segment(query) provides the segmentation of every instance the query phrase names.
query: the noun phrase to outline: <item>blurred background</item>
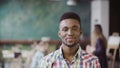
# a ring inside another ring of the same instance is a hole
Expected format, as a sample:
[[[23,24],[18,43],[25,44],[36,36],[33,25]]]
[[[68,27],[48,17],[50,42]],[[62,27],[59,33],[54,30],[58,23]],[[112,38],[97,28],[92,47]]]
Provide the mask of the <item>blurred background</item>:
[[[120,23],[120,19],[119,21],[120,15],[120,11],[119,4],[118,0],[0,0],[0,68],[10,68],[17,67],[13,66],[12,67],[12,63],[17,62],[21,63],[19,68],[25,68],[26,59],[29,57],[30,52],[33,48],[34,41],[35,42],[40,42],[42,37],[50,38],[50,41],[48,42],[50,46],[51,52],[59,48],[59,46],[61,42],[59,38],[57,33],[58,31],[58,25],[60,16],[65,12],[70,11],[72,11],[76,13],[81,17],[82,29],[83,34],[82,34],[80,42],[82,44],[82,48],[85,50],[86,49],[86,45],[92,43],[90,42],[91,38],[91,32],[92,34],[94,24],[101,24],[103,29],[103,32],[106,38],[109,39],[109,38],[114,32],[120,33],[120,27],[119,29]],[[118,67],[119,55],[119,47],[117,47],[116,56],[117,57],[115,61],[116,63],[115,62],[116,67],[114,66],[116,68]],[[21,60],[19,60],[19,58],[21,55]]]

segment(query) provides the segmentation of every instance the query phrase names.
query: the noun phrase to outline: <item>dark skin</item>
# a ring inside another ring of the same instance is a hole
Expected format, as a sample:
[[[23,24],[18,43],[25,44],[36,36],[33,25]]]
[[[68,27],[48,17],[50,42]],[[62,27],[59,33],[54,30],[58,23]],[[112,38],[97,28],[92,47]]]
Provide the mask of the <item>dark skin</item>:
[[[78,45],[80,34],[81,36],[81,31],[80,27],[81,29],[79,21],[75,19],[65,19],[61,21],[59,26],[59,30],[58,34],[59,36],[62,40],[62,49],[65,60],[66,59],[71,63],[73,58],[75,55],[79,47]]]

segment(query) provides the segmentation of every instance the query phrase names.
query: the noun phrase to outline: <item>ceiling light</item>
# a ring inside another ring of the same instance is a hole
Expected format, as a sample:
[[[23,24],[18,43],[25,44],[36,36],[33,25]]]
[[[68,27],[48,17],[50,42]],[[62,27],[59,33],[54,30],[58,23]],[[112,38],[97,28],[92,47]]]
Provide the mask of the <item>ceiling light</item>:
[[[75,6],[76,5],[76,1],[74,0],[68,0],[67,3],[68,6]]]

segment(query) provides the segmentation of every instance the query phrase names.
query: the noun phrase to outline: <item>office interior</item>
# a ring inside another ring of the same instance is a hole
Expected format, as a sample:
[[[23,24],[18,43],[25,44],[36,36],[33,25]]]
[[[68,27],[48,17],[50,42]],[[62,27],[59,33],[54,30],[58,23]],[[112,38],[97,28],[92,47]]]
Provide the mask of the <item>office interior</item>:
[[[15,57],[16,56],[22,55],[22,64],[20,68],[25,68],[25,64],[26,60],[34,42],[40,42],[42,37],[48,38],[51,40],[48,42],[50,46],[51,52],[59,48],[61,43],[61,41],[59,37],[58,36],[58,25],[60,16],[65,12],[71,11],[77,13],[80,17],[81,18],[82,34],[80,42],[82,48],[85,50],[87,45],[91,43],[91,35],[93,30],[93,26],[96,24],[100,24],[102,26],[104,35],[107,39],[108,40],[110,36],[114,33],[117,33],[119,38],[120,38],[119,33],[120,35],[120,27],[119,29],[120,23],[120,19],[119,21],[120,15],[120,11],[119,4],[118,0],[0,0],[0,68],[11,68],[11,63],[15,61],[12,61]],[[119,59],[120,41],[116,49],[115,59],[113,65],[114,65],[113,68],[119,68]],[[113,53],[114,49],[110,51]],[[108,60],[111,62],[113,62],[113,60]],[[115,46],[112,47],[115,48]]]

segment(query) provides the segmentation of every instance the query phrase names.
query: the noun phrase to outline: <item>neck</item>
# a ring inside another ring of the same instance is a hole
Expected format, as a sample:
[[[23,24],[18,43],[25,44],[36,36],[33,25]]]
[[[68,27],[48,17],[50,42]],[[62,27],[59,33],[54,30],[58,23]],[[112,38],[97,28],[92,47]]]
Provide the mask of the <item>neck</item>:
[[[72,60],[75,55],[77,51],[79,46],[77,45],[76,45],[73,47],[68,47],[64,45],[62,45],[63,57],[69,61],[70,62],[72,62]]]

